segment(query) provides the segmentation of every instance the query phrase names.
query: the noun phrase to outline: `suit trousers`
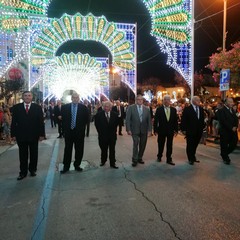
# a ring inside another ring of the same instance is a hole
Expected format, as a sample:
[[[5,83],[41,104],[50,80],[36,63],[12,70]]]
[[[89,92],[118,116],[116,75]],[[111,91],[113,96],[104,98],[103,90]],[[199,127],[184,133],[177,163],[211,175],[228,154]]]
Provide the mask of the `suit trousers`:
[[[64,136],[63,135],[62,125],[62,121],[60,120],[57,121],[58,127],[58,132],[60,137]]]
[[[132,134],[133,144],[133,149],[132,160],[134,163],[138,163],[136,162],[141,161],[146,147],[147,141],[148,133],[142,133],[138,134]]]
[[[118,134],[122,134],[122,126],[124,126],[124,121],[122,117],[117,118],[119,119],[118,128]]]
[[[200,134],[192,135],[187,135],[186,137],[187,143],[186,150],[187,156],[189,161],[194,162],[196,159],[195,154],[196,156],[196,150],[200,141],[201,137],[202,137],[202,133],[198,133]]]
[[[109,150],[109,155],[110,165],[113,166],[114,166],[116,161],[115,156],[115,152],[116,138],[112,138],[102,137],[104,138],[99,137],[99,144],[101,151],[101,163],[105,163],[107,161],[108,155],[108,148]]]
[[[221,155],[224,160],[229,160],[229,159],[228,155],[232,152],[233,152],[237,145],[238,139],[237,132],[228,133],[226,132],[224,133],[220,133],[220,141]]]
[[[31,172],[35,172],[37,171],[38,153],[38,140],[33,140],[35,141],[17,141],[17,144],[19,148],[19,152],[20,168],[20,174],[23,175],[27,175],[28,170]],[[30,156],[29,159],[29,166],[28,163],[28,156]]]
[[[169,134],[165,135],[158,134],[158,156],[157,154],[158,159],[161,159],[163,154],[164,147],[166,139],[167,139],[166,148],[167,148],[166,151],[166,157],[167,161],[171,161],[172,160],[171,155],[172,157],[172,151],[173,139],[174,135],[173,134]]]
[[[64,170],[69,170],[72,159],[72,155],[73,145],[74,145],[75,152],[75,156],[74,167],[79,167],[81,163],[83,157],[84,147],[84,133],[80,134],[74,129],[75,130],[70,130],[70,133],[65,135],[65,145],[63,162],[64,166]]]

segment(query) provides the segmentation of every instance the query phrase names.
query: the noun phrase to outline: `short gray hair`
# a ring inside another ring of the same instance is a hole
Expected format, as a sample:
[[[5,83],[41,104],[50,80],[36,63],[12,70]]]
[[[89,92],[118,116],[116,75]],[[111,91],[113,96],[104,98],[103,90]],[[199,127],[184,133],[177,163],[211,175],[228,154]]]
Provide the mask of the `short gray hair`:
[[[103,108],[104,107],[107,105],[109,105],[111,108],[112,106],[113,105],[111,101],[104,101],[102,104]]]

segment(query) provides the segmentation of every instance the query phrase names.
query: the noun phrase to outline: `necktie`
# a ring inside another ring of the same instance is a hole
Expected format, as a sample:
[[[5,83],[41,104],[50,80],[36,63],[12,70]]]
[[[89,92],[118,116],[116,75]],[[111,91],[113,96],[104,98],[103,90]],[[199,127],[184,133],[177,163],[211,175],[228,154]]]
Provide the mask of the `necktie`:
[[[168,122],[170,118],[170,111],[169,107],[166,107],[166,116]]]
[[[77,108],[77,104],[73,104],[72,106],[71,119],[71,129],[74,129],[76,125],[76,118]]]
[[[110,118],[108,111],[106,114],[107,118],[108,123],[109,122]]]
[[[140,122],[142,122],[142,107],[140,106],[139,105],[138,110],[139,114]]]
[[[196,106],[196,110],[197,118],[199,118],[199,111],[198,106]]]
[[[29,109],[29,105],[27,103],[26,105],[26,113],[28,113]]]
[[[118,116],[121,117],[121,110],[119,105],[118,108]]]

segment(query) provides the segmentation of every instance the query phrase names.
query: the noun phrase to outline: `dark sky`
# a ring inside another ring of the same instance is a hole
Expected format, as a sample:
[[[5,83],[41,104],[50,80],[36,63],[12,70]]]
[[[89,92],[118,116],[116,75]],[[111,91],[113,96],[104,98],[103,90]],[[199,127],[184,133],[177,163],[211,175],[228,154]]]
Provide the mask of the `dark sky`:
[[[151,76],[158,77],[164,81],[171,81],[174,75],[174,71],[166,65],[166,56],[160,52],[160,49],[156,42],[155,38],[150,35],[151,27],[151,22],[149,13],[141,0],[58,0],[53,0],[49,6],[48,13],[48,17],[61,17],[63,13],[72,14],[79,12],[84,15],[90,12],[97,16],[104,15],[108,21],[128,23],[137,23],[138,29],[138,45],[137,49],[138,69],[138,81]],[[208,63],[209,56],[216,51],[217,48],[222,46],[223,13],[220,13],[215,16],[203,21],[198,22],[195,26],[195,70],[203,69]],[[108,51],[105,47],[98,43],[90,41],[85,42],[76,40],[65,43],[58,51],[58,55],[64,53],[75,52],[88,53],[92,56],[108,56]],[[240,5],[239,0],[228,0],[228,8],[238,3],[238,5],[227,10],[227,47],[238,40],[240,40]],[[195,20],[198,21],[206,17],[223,10],[223,0],[195,0]]]

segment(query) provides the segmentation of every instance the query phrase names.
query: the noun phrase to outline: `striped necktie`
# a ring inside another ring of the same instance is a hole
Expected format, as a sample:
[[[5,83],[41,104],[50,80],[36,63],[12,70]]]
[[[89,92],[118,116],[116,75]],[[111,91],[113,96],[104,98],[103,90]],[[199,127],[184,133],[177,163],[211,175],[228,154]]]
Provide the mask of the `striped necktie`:
[[[71,129],[74,129],[76,126],[76,118],[77,108],[77,104],[72,104],[71,115]]]

